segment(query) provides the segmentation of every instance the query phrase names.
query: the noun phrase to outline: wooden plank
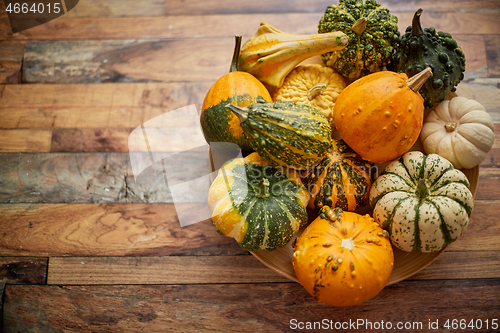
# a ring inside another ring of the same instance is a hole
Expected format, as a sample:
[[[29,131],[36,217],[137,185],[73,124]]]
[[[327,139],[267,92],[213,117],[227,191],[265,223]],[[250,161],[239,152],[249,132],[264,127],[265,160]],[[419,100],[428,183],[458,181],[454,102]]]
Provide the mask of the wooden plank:
[[[234,46],[234,37],[227,37],[215,38],[211,37],[194,39],[184,39],[162,40],[158,39],[120,40],[52,41],[27,42],[23,68],[23,83],[88,83],[111,82],[135,82],[154,81],[158,82],[187,81],[209,81],[213,82],[228,71],[228,66]],[[486,58],[484,54],[484,41],[482,37],[473,39],[468,36],[459,35],[455,37],[462,47],[467,57],[467,70],[471,77],[486,76]],[[256,30],[258,23],[253,26],[252,33]],[[78,29],[67,29],[73,31],[81,31]],[[126,26],[138,26],[130,23]],[[205,51],[199,53],[200,48]],[[54,49],[61,52],[53,52]]]
[[[489,250],[496,251],[500,250],[500,245],[498,242],[498,235],[500,235],[500,226],[498,222],[498,218],[500,215],[500,201],[486,201],[476,200],[474,208],[466,232],[456,241],[447,247],[447,251],[478,251]]]
[[[55,41],[27,42],[23,68],[23,83],[90,83],[113,82],[171,82],[202,81],[214,82],[221,76],[228,72],[234,43],[234,38],[212,38],[168,40],[115,40],[93,41]],[[54,53],[54,49],[62,50]]]
[[[173,202],[172,195],[165,181],[165,171],[171,180],[186,181],[202,176],[210,172],[208,153],[188,151],[169,158],[168,167],[160,162],[151,164],[149,153],[61,153],[39,154],[34,153],[14,154],[0,154],[0,203],[169,203]],[[500,176],[497,159],[500,149],[495,148],[481,165],[476,200],[500,200],[500,193],[498,187]],[[176,195],[176,202],[205,202],[207,193],[190,194],[183,196]],[[135,177],[131,162],[131,158],[137,166],[142,164],[148,167]]]
[[[49,259],[48,279],[47,284],[66,285],[142,284],[168,284],[247,283],[289,282],[289,280],[265,266],[252,256],[194,256],[142,257],[53,257]]]
[[[200,223],[181,228],[173,204],[1,204],[0,209],[0,232],[4,235],[0,240],[0,255],[7,256],[130,256],[135,255],[152,256],[173,255],[240,254],[245,253],[233,239],[219,235],[205,214],[204,205],[186,204],[180,206],[192,210],[193,214],[198,214]],[[468,229],[464,235],[449,247],[449,251],[500,251],[498,239],[500,232],[498,221],[500,214],[500,206],[498,201],[476,201]]]
[[[0,209],[0,255],[5,256],[133,256],[194,255],[231,255],[248,254],[231,238],[219,235],[205,214],[204,206],[193,204],[183,205],[197,215],[200,222],[183,228],[181,227],[173,204],[23,204],[1,204]]]
[[[500,280],[485,280],[426,281],[407,281],[388,287],[372,300],[351,308],[337,308],[318,303],[298,283],[266,284],[185,285],[123,286],[41,286],[19,285],[7,286],[4,307],[4,332],[38,332],[79,330],[117,332],[132,331],[163,332],[168,331],[195,332],[284,332],[293,331],[291,324],[298,322],[320,322],[326,318],[328,323],[352,322],[361,319],[366,323],[351,330],[371,331],[366,321],[391,323],[391,330],[380,330],[385,332],[394,330],[398,322],[407,323],[417,331],[431,331],[428,324],[437,320],[441,331],[447,319],[487,319],[497,318],[500,308]],[[422,323],[418,327],[411,323]]]
[[[24,54],[25,46],[23,42],[9,41],[0,41],[0,84],[15,84],[20,83],[21,75],[21,67]]]
[[[46,284],[48,260],[48,258],[14,257],[0,257],[0,283],[17,284]]]
[[[125,16],[147,16],[164,15],[165,0],[152,0],[139,2],[132,0],[112,0],[103,2],[98,0],[88,0],[84,1],[79,1],[78,5],[77,5],[63,17],[90,17],[97,16],[102,17]]]
[[[478,200],[500,200],[500,169],[498,164],[496,167],[490,168],[485,168],[481,167],[479,177],[478,186],[475,199]]]
[[[466,79],[457,86],[457,95],[473,99],[481,103],[496,122],[500,122],[500,78],[477,78],[473,79]]]
[[[70,14],[39,26],[14,34],[14,40],[47,40],[88,39],[125,39],[129,38],[146,39],[157,39],[215,37],[232,37],[237,34],[248,38],[256,32],[260,22],[266,22],[283,31],[295,34],[308,34],[317,33],[317,26],[327,6],[323,6],[320,11],[303,13],[258,13],[244,12],[240,14],[211,14],[205,13],[181,15],[155,16],[143,17],[132,15],[111,18],[106,16],[102,17],[70,18]],[[480,35],[497,34],[500,26],[496,19],[497,13],[451,12],[438,12],[425,9],[421,19],[423,27],[434,27],[438,30],[446,31],[454,35]],[[414,13],[419,7],[404,12],[394,13],[398,18],[399,31],[403,33],[412,20]],[[0,39],[6,39],[10,33],[6,30],[0,30]]]
[[[47,284],[66,285],[145,284],[198,284],[241,283],[290,282],[286,278],[263,265],[255,258],[251,256],[219,256],[215,257],[199,256],[169,256],[162,257],[51,257],[49,261],[48,276]],[[496,278],[500,278],[500,263],[498,259],[498,251],[470,251],[466,252],[445,252],[430,266],[414,276],[409,280]]]
[[[0,152],[50,152],[52,132],[51,130],[35,129],[10,129],[8,130],[0,130]]]
[[[129,128],[139,126],[144,122],[164,113],[173,110],[193,104],[200,106],[206,94],[213,82],[196,82],[190,83],[176,82],[174,83],[126,83],[76,84],[72,85],[58,84],[29,84],[0,86],[0,127],[5,128],[30,127],[54,128],[66,128],[95,127],[102,124],[98,127],[125,127]],[[40,121],[42,125],[33,125]]]
[[[172,1],[165,1],[165,13],[172,15],[215,14],[222,13],[226,14],[241,13],[280,13],[299,12],[303,13],[312,12],[324,12],[327,6],[338,3],[327,0],[308,2],[297,0],[280,0],[269,2],[262,0],[247,0],[239,1],[237,7],[229,0],[207,0],[202,3],[195,0],[190,0]],[[394,14],[399,15],[400,12],[414,12],[419,8],[423,8],[428,11],[439,12],[476,11],[479,7],[485,12],[498,12],[498,3],[493,0],[476,0],[472,2],[463,0],[458,1],[448,0],[433,1],[431,0],[418,0],[409,2],[405,1],[383,0],[378,2],[382,5],[385,6]]]
[[[485,39],[486,54],[488,67],[488,71],[489,77],[493,77],[500,78],[500,66],[499,62],[500,56],[500,35],[489,35],[484,37]]]
[[[435,280],[444,279],[463,279],[500,278],[500,262],[498,259],[499,251],[476,251],[454,252],[444,251],[433,263],[417,274],[409,278],[409,280]]]
[[[69,154],[61,153],[39,154],[0,154],[0,203],[137,203],[173,203],[172,195],[165,181],[164,166],[161,162],[151,164],[149,153],[91,153]],[[208,153],[186,152],[171,158],[176,161],[168,163],[168,177],[172,180],[181,180],[186,181],[208,173],[210,169],[208,157]],[[184,196],[176,194],[176,202],[206,202],[207,193],[186,193]],[[131,162],[131,157],[136,165],[150,165],[135,177]],[[185,165],[191,166],[186,169]]]

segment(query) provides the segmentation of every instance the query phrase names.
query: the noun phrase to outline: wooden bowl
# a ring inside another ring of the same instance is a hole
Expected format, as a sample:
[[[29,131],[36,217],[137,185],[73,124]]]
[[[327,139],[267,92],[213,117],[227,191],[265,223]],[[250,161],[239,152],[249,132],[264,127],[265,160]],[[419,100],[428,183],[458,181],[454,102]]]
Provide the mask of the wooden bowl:
[[[405,252],[394,247],[394,267],[391,275],[386,285],[390,285],[406,279],[423,269],[434,261],[446,248],[434,253],[409,252]],[[265,265],[292,281],[299,282],[295,274],[292,264],[293,249],[291,243],[300,235],[301,231],[294,236],[294,237],[287,245],[281,248],[271,251],[258,250],[249,252]],[[475,197],[478,182],[479,170],[479,165],[471,169],[461,169],[469,180],[473,197]],[[210,149],[210,159],[212,171],[219,169],[223,162],[230,158],[235,157],[222,154],[213,154],[214,152]],[[368,205],[355,211],[361,214],[371,214],[372,210]],[[422,150],[419,139],[412,150]],[[314,211],[308,210],[311,222],[316,217]],[[381,172],[386,165],[378,165]],[[212,172],[213,179],[215,176]],[[214,160],[213,155],[216,157]]]
[[[399,282],[408,278],[426,267],[434,261],[446,249],[446,245],[442,250],[434,253],[409,252],[405,252],[394,247],[394,267],[391,275],[387,283],[389,285]],[[294,237],[286,246],[273,251],[256,250],[249,252],[265,265],[291,280],[297,282],[299,282],[295,274],[292,264],[293,249],[291,244],[303,231],[299,231]],[[470,189],[474,198],[475,198],[478,181],[479,171],[479,165],[471,169],[461,169],[468,178],[470,185]],[[224,161],[235,156],[221,155],[218,156],[218,161],[213,161],[212,154],[210,150],[210,158],[212,170],[218,170]],[[369,206],[365,206],[355,211],[361,214],[368,214],[372,215],[372,211]],[[424,152],[419,138],[411,150]],[[308,209],[310,222],[316,217],[314,212]],[[447,99],[457,96],[454,92],[447,95]],[[314,59],[306,63],[320,63],[319,59]],[[335,130],[332,136],[335,139],[340,139]],[[381,173],[386,164],[381,165],[377,165]],[[429,110],[426,110],[426,116]]]

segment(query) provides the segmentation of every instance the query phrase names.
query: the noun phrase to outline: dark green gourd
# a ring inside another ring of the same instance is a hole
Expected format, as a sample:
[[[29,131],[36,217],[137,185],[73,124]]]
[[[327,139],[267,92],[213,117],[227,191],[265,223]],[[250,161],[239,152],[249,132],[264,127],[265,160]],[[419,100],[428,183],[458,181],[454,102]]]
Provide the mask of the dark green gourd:
[[[400,37],[400,47],[393,57],[392,62],[386,67],[390,70],[401,73],[405,73],[410,77],[418,73],[427,67],[431,67],[433,74],[427,81],[419,91],[424,99],[424,106],[429,109],[436,103],[443,101],[448,93],[455,91],[458,84],[464,77],[465,65],[465,56],[462,50],[449,33],[442,32],[438,32],[433,28],[428,28],[422,29],[420,22],[420,17],[423,9],[419,9],[415,14],[413,18],[412,25],[407,28],[405,34]]]
[[[243,132],[253,150],[278,165],[290,167],[299,170],[303,170],[313,167],[321,161],[332,146],[331,129],[328,119],[318,110],[305,104],[299,104],[292,102],[283,102],[279,101],[272,103],[261,100],[260,102],[252,104],[247,107],[241,108],[230,104],[228,106],[239,118]]]

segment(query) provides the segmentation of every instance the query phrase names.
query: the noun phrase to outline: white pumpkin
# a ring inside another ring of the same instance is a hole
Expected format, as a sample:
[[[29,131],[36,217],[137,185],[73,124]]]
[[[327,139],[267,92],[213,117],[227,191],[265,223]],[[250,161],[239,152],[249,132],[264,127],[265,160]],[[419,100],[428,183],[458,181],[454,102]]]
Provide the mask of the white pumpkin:
[[[425,155],[417,150],[405,154],[399,159],[388,164],[381,175],[375,181],[370,190],[370,203],[373,208],[373,219],[389,232],[392,244],[403,251],[435,252],[441,250],[445,245],[454,241],[464,233],[467,228],[474,204],[473,196],[469,189],[470,187],[468,180],[463,172],[454,168],[450,162],[436,154]]]
[[[486,155],[492,147],[494,142],[494,128],[493,121],[491,117],[480,103],[474,100],[459,96],[451,99],[442,101],[431,110],[424,121],[420,136],[422,141],[424,152],[428,154],[435,153],[449,160],[455,168],[463,168],[467,169],[472,168],[478,165],[485,159]]]

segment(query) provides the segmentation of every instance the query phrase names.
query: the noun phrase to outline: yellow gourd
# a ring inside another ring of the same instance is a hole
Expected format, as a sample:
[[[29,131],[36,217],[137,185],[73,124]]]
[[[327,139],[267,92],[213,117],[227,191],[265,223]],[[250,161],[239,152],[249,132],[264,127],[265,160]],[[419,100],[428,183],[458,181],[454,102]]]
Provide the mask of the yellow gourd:
[[[323,53],[338,50],[345,48],[348,42],[348,36],[341,32],[333,32],[322,34],[296,35],[283,32],[266,23],[261,23],[257,32],[243,44],[241,50],[238,69],[242,71],[248,72],[258,78],[268,89],[272,91],[282,85],[285,78],[299,63],[311,57],[319,55]]]
[[[346,86],[346,80],[339,74],[335,72],[332,68],[317,64],[307,64],[298,66],[287,75],[282,86],[275,91],[273,98],[274,101],[290,101],[301,104],[306,104],[317,109],[322,112],[329,120],[333,128],[333,113],[335,102],[340,93]]]

